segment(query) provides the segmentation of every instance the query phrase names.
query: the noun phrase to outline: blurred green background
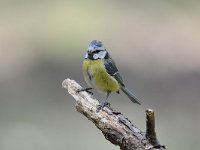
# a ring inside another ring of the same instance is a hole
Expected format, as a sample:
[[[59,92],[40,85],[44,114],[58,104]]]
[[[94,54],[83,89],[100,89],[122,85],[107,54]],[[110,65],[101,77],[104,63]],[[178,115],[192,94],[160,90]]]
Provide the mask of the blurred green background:
[[[73,98],[61,87],[62,81],[67,78],[76,79],[82,86],[87,87],[82,77],[81,66],[88,43],[94,39],[101,40],[117,63],[119,69],[127,85],[141,100],[142,106],[135,105],[124,95],[112,94],[110,98],[111,105],[123,113],[141,129],[145,131],[145,109],[150,108],[154,109],[156,114],[156,130],[161,144],[165,144],[168,149],[177,150],[199,149],[198,143],[200,138],[200,108],[200,5],[200,1],[165,1],[161,0],[143,1],[123,1],[117,0],[103,1],[74,1],[60,0],[56,1],[50,0],[0,0],[0,7],[0,150],[63,150],[74,149],[97,150],[106,149],[115,150],[119,148],[109,143],[95,126],[84,117],[75,111]],[[95,92],[96,96],[101,99],[106,96]]]

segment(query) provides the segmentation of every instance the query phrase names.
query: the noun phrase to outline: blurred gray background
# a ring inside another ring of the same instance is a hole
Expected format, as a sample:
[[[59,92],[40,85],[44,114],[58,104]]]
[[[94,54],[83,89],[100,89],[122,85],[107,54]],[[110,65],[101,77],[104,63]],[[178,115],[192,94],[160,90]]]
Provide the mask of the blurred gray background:
[[[147,1],[122,1],[118,0],[102,1],[32,0],[0,0],[0,7],[0,150],[65,150],[72,149],[99,150],[104,149],[115,150],[120,148],[109,143],[95,126],[80,114],[75,111],[73,98],[61,87],[62,81],[67,78],[74,79],[86,88],[82,77],[81,66],[88,43],[94,39],[101,40],[116,62],[126,84],[141,100],[142,106],[135,105],[123,94],[112,94],[109,100],[112,106],[123,113],[135,124],[141,129],[145,131],[145,109],[150,108],[154,109],[156,114],[156,129],[160,143],[166,145],[167,149],[178,150],[199,149],[200,132],[199,128],[200,124],[200,52],[200,1],[163,1],[159,0]],[[95,93],[96,96],[101,99],[106,95]]]

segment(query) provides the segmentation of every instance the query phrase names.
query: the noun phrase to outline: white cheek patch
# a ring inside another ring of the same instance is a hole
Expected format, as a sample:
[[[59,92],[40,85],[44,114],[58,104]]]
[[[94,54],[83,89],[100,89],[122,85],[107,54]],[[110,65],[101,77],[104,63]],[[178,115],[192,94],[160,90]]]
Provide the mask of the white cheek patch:
[[[94,59],[105,58],[107,52],[105,51],[101,51],[97,54],[94,54],[93,57]]]
[[[85,57],[86,60],[88,58],[88,54],[86,52]]]
[[[98,54],[94,54],[93,57],[94,59],[98,59],[99,57],[99,55]]]
[[[105,51],[100,51],[99,56],[99,58],[105,58],[107,52]]]

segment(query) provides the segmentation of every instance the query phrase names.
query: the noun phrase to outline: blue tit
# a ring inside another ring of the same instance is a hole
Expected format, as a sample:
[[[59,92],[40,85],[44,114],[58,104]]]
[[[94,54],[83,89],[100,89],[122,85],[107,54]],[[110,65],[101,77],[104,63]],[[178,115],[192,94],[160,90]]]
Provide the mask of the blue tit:
[[[109,104],[107,100],[111,92],[115,92],[119,93],[119,90],[122,90],[128,97],[133,103],[136,103],[140,105],[140,103],[137,97],[127,89],[117,68],[114,61],[113,60],[110,56],[106,49],[103,45],[101,41],[94,40],[89,43],[83,64],[82,69],[84,78],[86,82],[90,88],[87,88],[80,91],[86,91],[90,92],[89,90],[93,89],[93,88],[97,90],[98,91],[107,92],[105,100],[101,102],[98,106],[99,109],[101,109],[107,105],[109,105]]]

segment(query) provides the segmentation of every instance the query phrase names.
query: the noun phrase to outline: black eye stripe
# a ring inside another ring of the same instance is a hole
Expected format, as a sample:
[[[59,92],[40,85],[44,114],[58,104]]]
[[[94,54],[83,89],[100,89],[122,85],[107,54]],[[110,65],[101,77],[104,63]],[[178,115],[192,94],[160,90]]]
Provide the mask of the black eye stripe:
[[[102,50],[96,50],[92,52],[94,54],[98,53]]]

